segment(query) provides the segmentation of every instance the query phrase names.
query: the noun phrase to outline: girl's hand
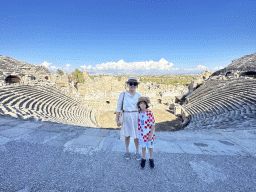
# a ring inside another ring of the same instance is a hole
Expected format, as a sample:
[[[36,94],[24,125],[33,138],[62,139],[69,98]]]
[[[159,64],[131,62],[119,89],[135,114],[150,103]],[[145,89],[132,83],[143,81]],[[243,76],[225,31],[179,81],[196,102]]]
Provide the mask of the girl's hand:
[[[149,134],[149,139],[147,140],[151,141],[152,140],[152,136],[153,135]]]

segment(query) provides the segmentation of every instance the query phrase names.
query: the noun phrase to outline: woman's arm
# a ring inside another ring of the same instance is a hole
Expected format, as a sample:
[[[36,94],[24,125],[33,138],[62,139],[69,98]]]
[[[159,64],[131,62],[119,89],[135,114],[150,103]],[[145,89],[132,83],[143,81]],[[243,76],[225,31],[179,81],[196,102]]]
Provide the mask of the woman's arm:
[[[121,112],[122,103],[124,94],[124,92],[122,93],[120,93],[117,103],[116,114],[119,112]]]

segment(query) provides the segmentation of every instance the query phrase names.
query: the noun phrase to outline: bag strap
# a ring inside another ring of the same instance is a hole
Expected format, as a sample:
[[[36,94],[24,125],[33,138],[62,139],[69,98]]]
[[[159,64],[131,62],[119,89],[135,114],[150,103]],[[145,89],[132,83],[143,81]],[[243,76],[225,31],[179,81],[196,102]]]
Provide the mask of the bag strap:
[[[122,103],[121,111],[122,110],[123,112],[123,104],[125,93],[124,91],[124,93]]]

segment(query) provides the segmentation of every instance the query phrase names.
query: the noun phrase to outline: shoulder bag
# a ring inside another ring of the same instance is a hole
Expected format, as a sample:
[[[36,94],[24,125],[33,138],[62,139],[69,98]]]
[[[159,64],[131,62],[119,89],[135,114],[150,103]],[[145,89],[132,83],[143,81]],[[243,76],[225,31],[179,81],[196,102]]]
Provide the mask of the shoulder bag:
[[[125,93],[124,91],[123,101],[122,99],[122,104],[121,111],[119,115],[119,120],[121,124],[123,124],[124,118],[123,113],[124,113],[123,109],[123,105]]]

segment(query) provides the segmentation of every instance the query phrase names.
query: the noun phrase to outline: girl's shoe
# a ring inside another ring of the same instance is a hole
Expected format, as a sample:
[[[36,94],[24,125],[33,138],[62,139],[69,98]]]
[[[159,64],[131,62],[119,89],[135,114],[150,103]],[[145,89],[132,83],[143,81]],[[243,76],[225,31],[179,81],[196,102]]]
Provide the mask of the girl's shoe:
[[[154,168],[154,159],[149,159],[149,164],[151,168]]]
[[[145,167],[146,159],[143,159],[142,157],[141,162],[141,168],[144,168]]]

